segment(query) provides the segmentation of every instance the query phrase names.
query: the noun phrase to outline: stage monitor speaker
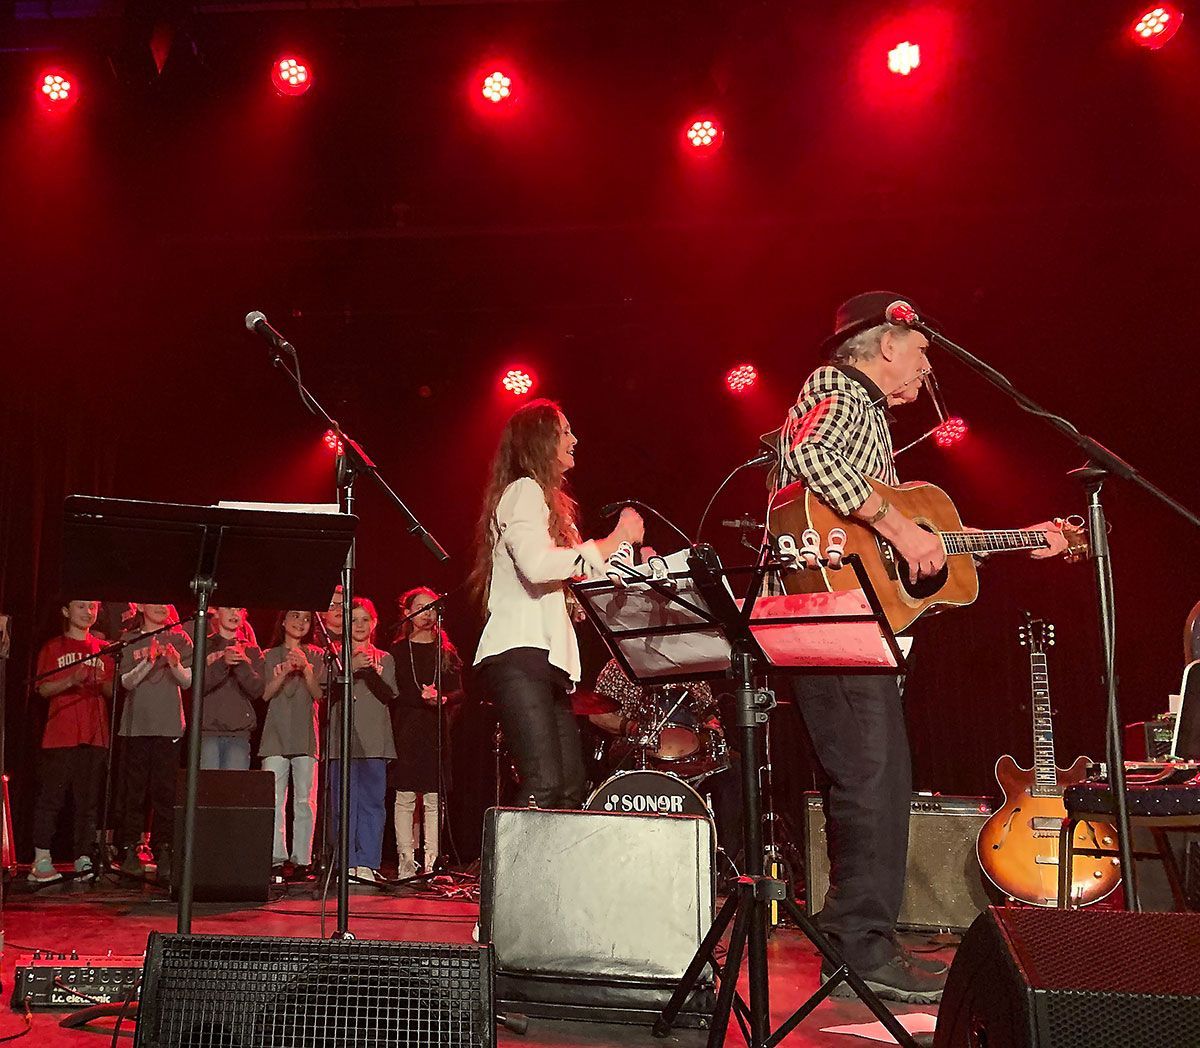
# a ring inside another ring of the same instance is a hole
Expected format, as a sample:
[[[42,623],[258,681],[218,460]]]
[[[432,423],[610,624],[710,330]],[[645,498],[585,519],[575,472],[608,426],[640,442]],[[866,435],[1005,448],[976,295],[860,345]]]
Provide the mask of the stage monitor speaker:
[[[928,931],[964,931],[989,903],[976,853],[976,842],[980,828],[992,812],[992,802],[984,797],[913,794],[910,809],[910,822],[905,889],[898,925],[901,929]],[[820,793],[805,793],[805,838],[806,886],[809,913],[817,913],[823,905],[829,886],[829,869],[824,816]]]
[[[274,775],[268,771],[200,770],[195,831],[194,898],[200,901],[228,901],[265,902],[269,899],[274,826]],[[186,787],[186,770],[178,772],[172,855],[172,892],[177,894],[181,882],[183,805]]]
[[[495,1042],[491,953],[485,946],[318,939],[163,934],[154,931],[149,938],[137,1021],[136,1048],[341,1048],[358,1045],[373,1048],[492,1048]]]
[[[1098,909],[1064,910],[1022,907],[987,909],[968,930],[951,967],[938,1013],[934,1048],[1158,1048],[1200,1045],[1200,913],[1136,913]]]
[[[482,938],[491,942],[495,951],[497,995],[501,1008],[534,1015],[612,1022],[652,1023],[669,1000],[712,923],[714,843],[711,821],[704,817],[493,808],[485,816],[480,918]],[[677,1025],[704,1026],[715,1002],[708,983],[688,1000]]]

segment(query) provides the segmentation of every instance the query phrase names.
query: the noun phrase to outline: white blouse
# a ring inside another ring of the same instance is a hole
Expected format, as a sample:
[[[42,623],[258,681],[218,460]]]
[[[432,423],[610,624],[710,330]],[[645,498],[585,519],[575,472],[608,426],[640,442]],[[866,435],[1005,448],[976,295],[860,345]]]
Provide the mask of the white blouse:
[[[577,639],[567,607],[564,580],[582,576],[603,577],[606,565],[594,541],[589,540],[571,549],[557,546],[549,531],[550,510],[540,485],[532,478],[520,478],[506,487],[497,505],[494,520],[495,535],[487,617],[473,663],[477,664],[486,658],[521,646],[547,650],[550,663],[566,672],[574,683],[580,681],[581,671]]]

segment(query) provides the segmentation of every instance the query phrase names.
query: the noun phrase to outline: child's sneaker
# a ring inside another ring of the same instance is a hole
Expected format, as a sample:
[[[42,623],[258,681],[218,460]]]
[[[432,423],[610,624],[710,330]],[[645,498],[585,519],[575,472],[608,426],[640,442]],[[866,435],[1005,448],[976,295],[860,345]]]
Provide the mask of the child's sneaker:
[[[62,874],[57,871],[49,857],[38,857],[31,868],[27,879],[30,883],[42,885],[56,882],[62,879]]]
[[[81,855],[74,861],[74,868],[78,879],[85,880],[91,879],[94,875],[93,864],[90,856],[86,855]]]

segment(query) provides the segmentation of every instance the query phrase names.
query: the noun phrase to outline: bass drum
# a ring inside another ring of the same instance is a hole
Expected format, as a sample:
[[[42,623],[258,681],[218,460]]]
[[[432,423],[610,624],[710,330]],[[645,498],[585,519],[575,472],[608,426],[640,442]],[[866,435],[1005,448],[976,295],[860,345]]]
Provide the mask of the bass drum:
[[[700,794],[688,784],[675,776],[657,771],[639,770],[619,773],[606,780],[589,797],[585,806],[586,811],[649,814],[691,815],[711,818],[711,814]]]

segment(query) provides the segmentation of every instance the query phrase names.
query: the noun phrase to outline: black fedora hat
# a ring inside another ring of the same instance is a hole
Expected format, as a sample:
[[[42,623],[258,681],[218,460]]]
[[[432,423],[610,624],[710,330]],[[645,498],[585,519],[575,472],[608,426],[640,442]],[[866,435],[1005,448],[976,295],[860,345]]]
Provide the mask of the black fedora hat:
[[[821,342],[822,355],[828,356],[845,341],[866,330],[886,322],[885,311],[892,303],[899,301],[908,303],[922,319],[926,319],[912,299],[899,293],[887,291],[873,291],[855,295],[841,304],[837,310],[834,323],[834,332]]]

